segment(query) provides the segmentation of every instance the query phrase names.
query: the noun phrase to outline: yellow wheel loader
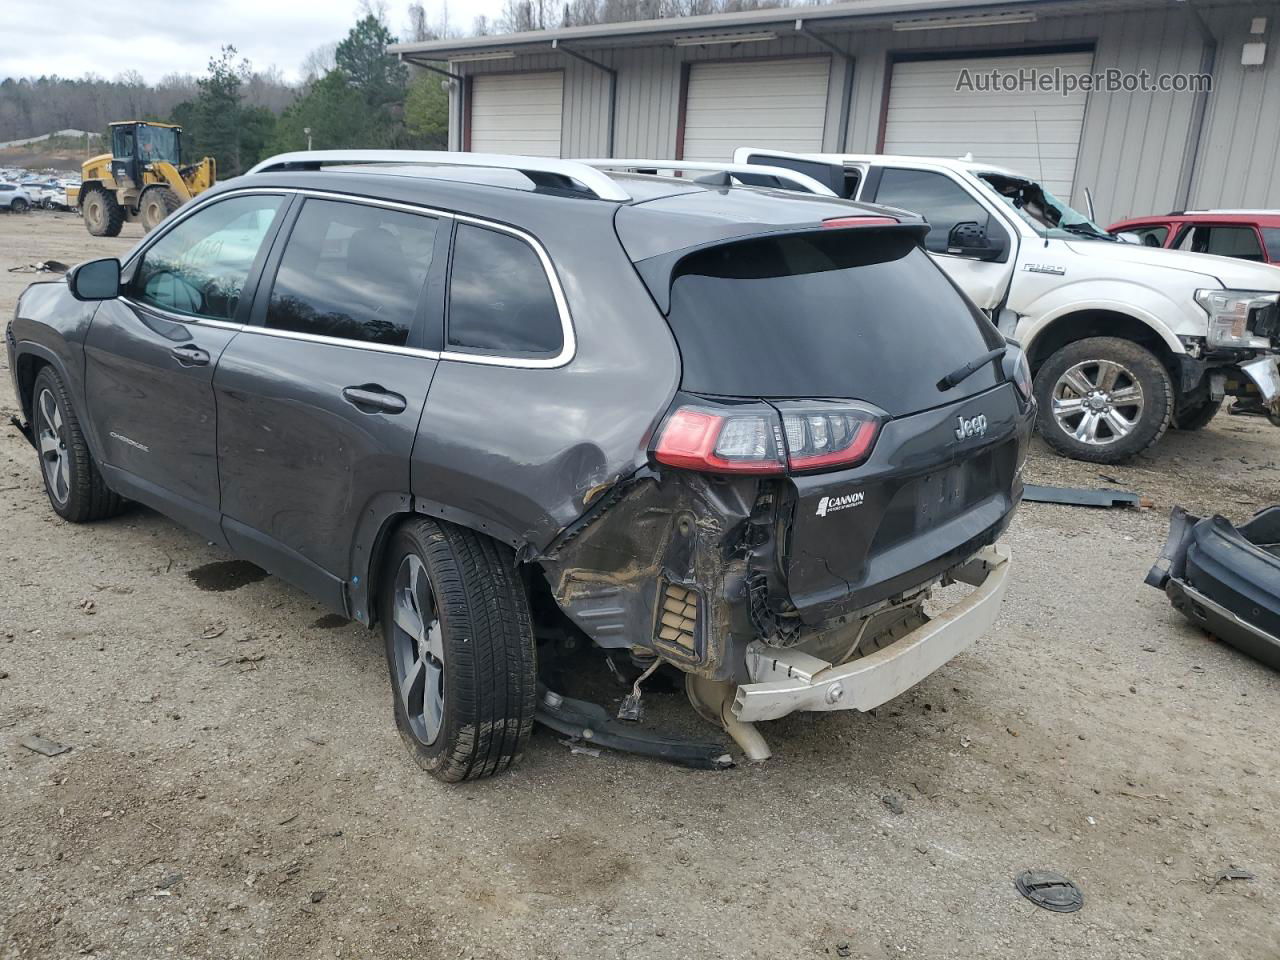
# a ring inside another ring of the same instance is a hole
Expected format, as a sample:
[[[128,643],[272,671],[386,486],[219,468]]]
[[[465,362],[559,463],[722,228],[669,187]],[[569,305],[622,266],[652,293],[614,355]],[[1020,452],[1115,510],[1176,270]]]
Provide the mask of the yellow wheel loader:
[[[93,236],[117,236],[126,221],[140,221],[148,233],[180,205],[213,186],[216,181],[215,160],[208,156],[193,164],[181,164],[181,127],[148,121],[126,121],[111,124],[112,151],[91,158],[83,163],[81,185],[78,192],[68,190],[68,204],[75,203],[81,211],[87,229]]]

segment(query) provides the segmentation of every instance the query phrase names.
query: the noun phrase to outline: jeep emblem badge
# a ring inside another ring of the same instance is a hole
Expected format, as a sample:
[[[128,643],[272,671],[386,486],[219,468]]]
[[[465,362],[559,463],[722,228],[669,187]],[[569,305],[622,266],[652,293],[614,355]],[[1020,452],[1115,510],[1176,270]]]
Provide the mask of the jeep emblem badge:
[[[957,440],[963,440],[971,437],[985,435],[988,425],[987,418],[981,414],[973,418],[957,417],[958,423],[955,433]]]

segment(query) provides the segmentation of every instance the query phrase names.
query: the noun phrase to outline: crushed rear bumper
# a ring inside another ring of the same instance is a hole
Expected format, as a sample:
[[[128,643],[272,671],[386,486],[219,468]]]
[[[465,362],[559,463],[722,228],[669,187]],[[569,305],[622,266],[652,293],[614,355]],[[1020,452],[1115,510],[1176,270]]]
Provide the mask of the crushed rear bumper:
[[[976,589],[935,618],[885,648],[845,664],[836,665],[793,649],[777,649],[756,641],[747,648],[746,657],[751,683],[739,685],[731,709],[737,720],[748,722],[775,719],[797,711],[871,710],[913,687],[989,631],[997,615],[1008,583],[1010,565],[1008,548],[996,545],[985,548],[950,574],[954,580],[972,585]]]
[[[1169,538],[1144,582],[1165,591],[1174,607],[1193,623],[1250,656],[1280,670],[1280,505],[1259,512],[1248,522],[1236,528],[1221,516],[1201,519],[1176,506],[1171,513]]]

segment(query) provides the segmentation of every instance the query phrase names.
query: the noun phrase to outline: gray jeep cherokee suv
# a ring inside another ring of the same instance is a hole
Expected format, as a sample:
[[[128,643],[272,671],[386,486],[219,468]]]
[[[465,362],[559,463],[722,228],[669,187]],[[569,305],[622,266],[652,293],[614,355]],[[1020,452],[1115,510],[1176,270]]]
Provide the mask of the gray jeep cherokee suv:
[[[870,709],[918,682],[991,626],[1007,580],[1007,554],[994,544],[1014,512],[1033,412],[1025,360],[950,283],[919,246],[927,226],[908,213],[752,185],[721,172],[694,181],[527,158],[353,152],[276,157],[181,208],[124,259],[94,261],[24,291],[6,335],[10,367],[54,511],[73,523],[111,517],[126,498],[151,506],[384,635],[397,726],[420,765],[450,782],[496,773],[518,758],[536,716],[565,731],[696,763],[677,739],[630,737],[626,725],[547,686],[556,650],[587,638],[639,674],[663,663],[683,670],[690,699],[756,759],[769,754],[753,723],[799,710]],[[958,581],[975,587],[931,622],[922,609],[931,587]],[[639,679],[621,715],[638,715]]]

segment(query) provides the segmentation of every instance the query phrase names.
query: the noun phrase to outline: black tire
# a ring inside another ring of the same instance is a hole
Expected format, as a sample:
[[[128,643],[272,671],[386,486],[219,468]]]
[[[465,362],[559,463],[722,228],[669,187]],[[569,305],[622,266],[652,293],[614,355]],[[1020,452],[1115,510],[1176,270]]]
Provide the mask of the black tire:
[[[1132,341],[1109,337],[1094,337],[1070,343],[1049,357],[1035,375],[1035,393],[1038,404],[1037,427],[1048,444],[1058,452],[1073,459],[1106,464],[1122,463],[1154,444],[1169,428],[1175,399],[1169,374],[1156,355]],[[1107,406],[1100,415],[1091,408],[1074,414],[1064,413],[1065,424],[1059,421],[1054,404],[1056,394],[1063,393],[1063,401],[1086,400],[1085,394],[1064,385],[1064,377],[1083,375],[1083,383],[1094,385],[1103,382],[1104,370],[1122,369],[1108,392],[1131,400],[1136,386],[1138,403],[1109,402],[1104,396],[1097,401]],[[1095,416],[1093,441],[1075,436],[1086,416]],[[1108,415],[1113,409],[1120,422],[1128,422],[1127,432],[1118,432],[1105,420],[1098,422],[1097,417]]]
[[[51,506],[59,516],[75,524],[103,519],[119,514],[124,501],[107,487],[90,453],[64,383],[52,367],[46,365],[36,375],[32,390],[31,426],[36,441],[42,477]]]
[[[179,208],[182,202],[178,195],[170,187],[153,187],[143,194],[139,208],[139,217],[145,232],[149,233],[156,227],[170,214]]]
[[[528,599],[509,548],[472,531],[422,517],[408,521],[395,531],[388,545],[379,588],[380,611],[397,728],[416,762],[440,781],[454,782],[487,777],[517,762],[532,731],[536,696],[536,656]],[[415,634],[428,639],[415,643]]]
[[[17,197],[13,199],[10,208],[11,212],[22,214],[29,210],[29,205],[28,201],[21,197]]]
[[[1185,431],[1193,431],[1201,429],[1208,425],[1220,411],[1224,401],[1221,397],[1217,400],[1205,400],[1199,404],[1188,407],[1175,413],[1171,426],[1174,430]]]
[[[81,210],[87,228],[91,235],[113,237],[119,235],[125,221],[125,212],[112,194],[103,187],[94,185],[86,189],[81,202]]]

